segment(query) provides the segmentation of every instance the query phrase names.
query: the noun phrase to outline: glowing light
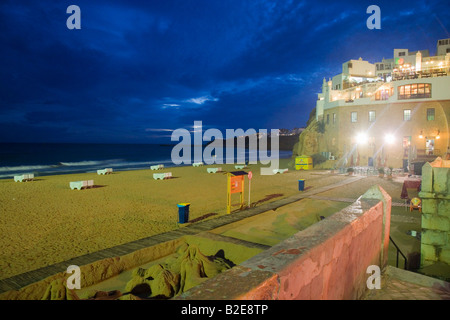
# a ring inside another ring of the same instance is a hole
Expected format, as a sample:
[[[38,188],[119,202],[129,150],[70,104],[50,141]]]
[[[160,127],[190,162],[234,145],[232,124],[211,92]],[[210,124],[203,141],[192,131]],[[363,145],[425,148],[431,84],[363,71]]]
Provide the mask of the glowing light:
[[[421,130],[419,137],[421,139],[423,139],[423,133]]]
[[[363,133],[359,133],[356,137],[356,142],[359,144],[366,144],[368,142],[368,138],[367,134]]]
[[[391,134],[386,134],[385,137],[385,142],[389,144],[393,144],[395,141],[395,137]]]

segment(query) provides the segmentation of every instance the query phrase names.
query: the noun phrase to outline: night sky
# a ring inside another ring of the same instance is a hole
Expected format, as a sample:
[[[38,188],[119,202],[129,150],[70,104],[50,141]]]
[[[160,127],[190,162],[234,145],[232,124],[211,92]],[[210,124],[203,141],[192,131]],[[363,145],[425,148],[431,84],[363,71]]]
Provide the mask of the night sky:
[[[170,142],[171,131],[178,128],[192,129],[194,121],[203,121],[203,129],[272,129],[304,127],[315,104],[324,77],[329,78],[341,72],[342,62],[361,57],[373,63],[392,57],[394,47],[415,50],[429,49],[432,56],[436,53],[436,40],[450,37],[450,1],[355,1],[173,0],[134,0],[9,1],[1,0],[0,8],[0,142],[66,142],[135,143]],[[376,3],[381,9],[381,30],[370,30],[366,27],[367,7]],[[81,8],[81,30],[68,30],[66,8],[73,3]]]

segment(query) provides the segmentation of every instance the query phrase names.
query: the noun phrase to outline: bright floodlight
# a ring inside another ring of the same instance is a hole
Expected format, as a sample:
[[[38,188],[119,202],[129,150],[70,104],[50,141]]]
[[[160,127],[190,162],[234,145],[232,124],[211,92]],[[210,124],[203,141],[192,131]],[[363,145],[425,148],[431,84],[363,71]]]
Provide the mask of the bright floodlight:
[[[395,137],[391,134],[386,134],[385,137],[385,142],[389,144],[390,144],[394,143],[395,139]]]
[[[368,138],[367,134],[363,133],[359,133],[356,137],[356,142],[359,144],[364,144],[368,142]]]

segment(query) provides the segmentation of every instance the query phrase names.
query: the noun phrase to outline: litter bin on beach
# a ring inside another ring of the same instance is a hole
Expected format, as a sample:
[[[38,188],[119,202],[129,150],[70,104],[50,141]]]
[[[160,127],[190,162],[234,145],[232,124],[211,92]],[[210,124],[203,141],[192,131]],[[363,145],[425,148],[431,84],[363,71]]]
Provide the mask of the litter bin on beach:
[[[298,182],[298,187],[299,191],[304,191],[305,181],[304,179],[299,179]]]
[[[189,209],[190,203],[179,203],[178,205],[177,203],[179,218],[179,223],[183,224],[188,222],[189,220]]]

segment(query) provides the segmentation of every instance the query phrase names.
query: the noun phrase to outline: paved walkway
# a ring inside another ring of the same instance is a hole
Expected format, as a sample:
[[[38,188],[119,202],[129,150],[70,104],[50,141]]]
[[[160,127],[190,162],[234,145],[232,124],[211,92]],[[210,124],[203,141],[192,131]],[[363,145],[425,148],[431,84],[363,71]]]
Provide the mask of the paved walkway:
[[[71,259],[66,261],[14,276],[9,278],[0,280],[0,293],[12,290],[17,290],[30,284],[35,283],[55,274],[66,271],[69,265],[74,265],[83,266],[101,260],[125,255],[141,249],[177,239],[186,235],[194,235],[220,227],[252,216],[275,209],[311,196],[352,183],[365,178],[362,176],[355,176],[331,185],[305,191],[292,196],[288,197],[268,203],[262,204],[256,207],[215,218],[198,222],[178,228],[178,229],[128,243]]]
[[[369,290],[363,300],[450,300],[450,283],[439,280],[416,273],[388,266],[382,277],[381,285],[381,289],[377,290],[378,289]]]

